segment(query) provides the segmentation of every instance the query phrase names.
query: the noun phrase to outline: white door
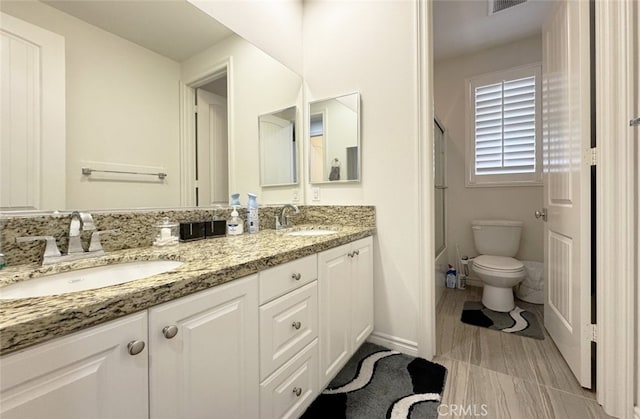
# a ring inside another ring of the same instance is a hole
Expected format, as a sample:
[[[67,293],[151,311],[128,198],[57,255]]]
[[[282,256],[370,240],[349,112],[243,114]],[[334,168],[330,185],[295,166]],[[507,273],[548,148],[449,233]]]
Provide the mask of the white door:
[[[65,42],[64,37],[4,13],[0,13],[0,79],[1,83],[0,162],[0,209],[10,210],[65,209]]]
[[[543,142],[544,200],[547,217],[544,229],[546,281],[544,315],[545,327],[576,377],[583,387],[591,388],[590,277],[590,162],[588,158],[590,145],[589,16],[589,2],[565,1],[559,3],[543,27]]]
[[[149,372],[150,412],[152,419],[171,418],[227,418],[250,419],[257,417],[259,408],[258,289],[256,275],[244,278],[203,291],[151,308],[149,314],[150,367]]]
[[[147,340],[147,311],[131,315],[26,349],[0,358],[0,417],[5,419],[44,418],[57,419],[80,418],[119,418],[148,419],[148,350],[144,346],[140,352],[128,348],[128,343],[137,341],[139,345]]]
[[[197,88],[197,168],[198,206],[209,206],[216,203],[227,203],[229,194],[228,187],[228,141],[227,118],[227,103],[225,98]]]
[[[273,115],[264,115],[260,117],[259,135],[260,139],[260,165],[261,175],[260,179],[262,185],[279,185],[291,183],[294,177],[294,173],[295,169],[294,164],[294,127],[293,122]]]

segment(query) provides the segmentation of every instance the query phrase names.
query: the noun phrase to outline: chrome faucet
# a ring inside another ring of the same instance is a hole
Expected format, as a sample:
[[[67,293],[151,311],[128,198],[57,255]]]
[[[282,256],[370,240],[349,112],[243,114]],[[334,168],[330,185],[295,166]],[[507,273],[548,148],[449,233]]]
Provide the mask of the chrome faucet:
[[[81,231],[88,231],[95,230],[95,225],[91,214],[87,213],[83,213],[76,211],[72,211],[69,230],[68,255],[76,254],[85,252],[81,240]]]
[[[296,205],[288,204],[284,204],[279,220],[276,216],[276,229],[280,229],[287,228],[291,227],[291,223],[290,218],[292,216],[286,215],[288,208],[294,211],[292,215],[294,216],[299,214],[300,211]]]
[[[87,231],[96,230],[96,228],[91,214],[74,211],[71,214],[69,226],[68,251],[66,255],[62,255],[58,249],[55,237],[51,236],[39,236],[17,237],[16,243],[23,243],[37,241],[41,240],[46,241],[46,246],[44,251],[42,264],[46,265],[55,263],[100,256],[104,254],[100,240],[100,235],[118,232],[115,230],[93,231],[88,251],[84,250],[81,240],[81,231]]]

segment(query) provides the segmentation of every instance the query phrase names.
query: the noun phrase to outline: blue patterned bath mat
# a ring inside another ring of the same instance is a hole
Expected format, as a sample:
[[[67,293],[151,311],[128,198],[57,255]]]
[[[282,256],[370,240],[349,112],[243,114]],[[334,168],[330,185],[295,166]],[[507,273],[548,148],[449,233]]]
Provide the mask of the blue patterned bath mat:
[[[438,417],[437,409],[441,399],[447,371],[442,365],[419,358],[409,356],[380,346],[365,342],[333,380],[300,418],[305,419],[382,419],[386,418],[433,419]]]
[[[511,312],[498,312],[488,309],[480,301],[466,301],[464,304],[461,319],[463,323],[527,337],[542,340],[544,339],[542,328],[535,314],[516,306]]]

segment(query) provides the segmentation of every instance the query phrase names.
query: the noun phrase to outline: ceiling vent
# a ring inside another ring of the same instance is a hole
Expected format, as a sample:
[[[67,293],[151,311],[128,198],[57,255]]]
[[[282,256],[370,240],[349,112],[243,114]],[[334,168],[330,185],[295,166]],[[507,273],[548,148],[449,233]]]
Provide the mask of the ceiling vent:
[[[526,2],[528,0],[488,0],[488,15],[492,15],[502,11],[518,5]]]

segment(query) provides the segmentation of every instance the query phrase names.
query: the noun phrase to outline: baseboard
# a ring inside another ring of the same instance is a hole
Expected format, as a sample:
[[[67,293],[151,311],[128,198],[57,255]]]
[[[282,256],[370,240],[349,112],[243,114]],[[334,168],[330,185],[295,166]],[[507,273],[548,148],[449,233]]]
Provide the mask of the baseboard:
[[[374,331],[367,339],[367,341],[372,343],[386,347],[403,353],[412,356],[417,356],[418,352],[417,347],[417,342],[413,342],[405,339]]]
[[[467,278],[466,280],[466,284],[472,286],[479,287],[483,287],[483,284],[481,280],[479,279]]]

